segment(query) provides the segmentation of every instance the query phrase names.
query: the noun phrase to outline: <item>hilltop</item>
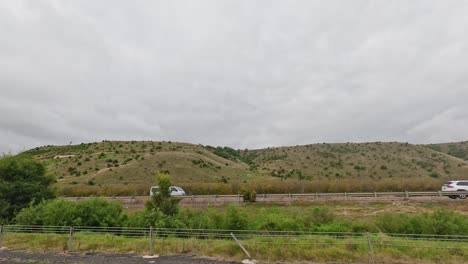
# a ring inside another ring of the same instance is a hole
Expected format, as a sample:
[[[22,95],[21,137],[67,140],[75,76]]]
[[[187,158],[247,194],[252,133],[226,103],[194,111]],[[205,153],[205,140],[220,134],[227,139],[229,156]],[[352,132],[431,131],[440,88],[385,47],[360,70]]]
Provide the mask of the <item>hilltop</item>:
[[[38,147],[25,152],[46,164],[48,174],[55,177],[57,181],[56,186],[60,193],[68,195],[131,195],[146,194],[150,186],[155,184],[155,174],[160,173],[170,173],[175,184],[180,185],[193,193],[237,193],[242,186],[254,187],[258,192],[340,191],[387,190],[425,190],[439,188],[440,183],[448,179],[468,178],[468,164],[462,159],[452,156],[449,151],[445,151],[445,145],[438,147],[392,142],[321,144],[269,148],[253,150],[237,150],[227,147],[216,147],[174,142],[132,141],[105,141],[97,143],[84,143],[79,145]]]

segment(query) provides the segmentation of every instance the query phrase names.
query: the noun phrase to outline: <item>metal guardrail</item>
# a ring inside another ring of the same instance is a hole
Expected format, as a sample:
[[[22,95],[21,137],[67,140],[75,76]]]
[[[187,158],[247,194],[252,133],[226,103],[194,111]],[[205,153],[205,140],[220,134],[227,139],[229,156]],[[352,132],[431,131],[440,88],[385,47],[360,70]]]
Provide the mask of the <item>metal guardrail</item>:
[[[411,198],[412,197],[443,197],[464,195],[468,195],[468,191],[455,191],[451,192],[435,191],[429,191],[413,192],[406,191],[402,192],[353,192],[331,193],[301,193],[279,194],[257,194],[257,198],[265,199],[274,197],[279,198],[289,198],[291,199],[304,197],[307,198],[313,198],[317,199],[322,198],[334,198],[332,197],[341,198],[345,197],[365,198],[372,197],[376,198],[393,197]],[[242,196],[239,194],[229,194],[227,195],[224,194],[220,195],[194,195],[176,196],[182,199],[206,199],[229,198],[236,199],[240,202]],[[111,200],[144,200],[149,199],[149,196],[108,196],[100,198]],[[78,201],[96,197],[63,197],[64,199]]]

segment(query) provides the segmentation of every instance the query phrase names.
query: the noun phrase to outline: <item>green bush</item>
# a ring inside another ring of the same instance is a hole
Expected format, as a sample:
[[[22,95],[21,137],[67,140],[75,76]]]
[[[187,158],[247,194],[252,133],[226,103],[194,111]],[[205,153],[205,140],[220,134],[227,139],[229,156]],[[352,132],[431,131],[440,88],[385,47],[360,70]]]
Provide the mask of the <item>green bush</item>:
[[[127,217],[123,212],[121,205],[117,202],[109,202],[103,199],[97,198],[76,203],[69,201],[62,200],[44,201],[37,205],[31,205],[30,207],[22,209],[16,216],[16,223],[22,225],[41,225],[64,226],[91,226],[102,227],[123,226],[126,221]]]
[[[251,188],[243,187],[240,192],[241,196],[242,195],[244,203],[245,202],[255,202],[256,200],[256,192],[255,190]]]
[[[437,212],[414,215],[412,216],[404,214],[394,214],[388,213],[381,216],[377,219],[376,226],[383,232],[389,233],[412,234],[426,234],[449,235],[468,235],[468,219],[464,216],[455,212],[442,210]]]
[[[309,221],[315,225],[319,225],[328,224],[334,221],[335,219],[335,215],[331,208],[327,207],[314,207],[311,212],[308,218]]]
[[[149,201],[145,205],[146,210],[150,210],[157,209],[166,215],[171,216],[178,214],[178,204],[180,201],[180,199],[173,197],[171,197],[169,189],[171,185],[170,176],[165,174],[161,174],[157,176],[157,180],[159,187],[159,192],[153,195]]]
[[[234,230],[244,230],[248,228],[248,223],[247,216],[244,211],[239,210],[239,206],[229,206],[225,216],[224,219],[224,224],[223,229]]]
[[[8,156],[0,159],[0,223],[4,223],[9,222],[13,219],[15,214],[23,208],[28,207],[30,203],[36,204],[45,199],[49,199],[55,197],[54,192],[50,189],[50,185],[54,182],[54,179],[45,175],[45,168],[43,164],[34,160],[30,157],[25,155],[13,156],[15,157]]]

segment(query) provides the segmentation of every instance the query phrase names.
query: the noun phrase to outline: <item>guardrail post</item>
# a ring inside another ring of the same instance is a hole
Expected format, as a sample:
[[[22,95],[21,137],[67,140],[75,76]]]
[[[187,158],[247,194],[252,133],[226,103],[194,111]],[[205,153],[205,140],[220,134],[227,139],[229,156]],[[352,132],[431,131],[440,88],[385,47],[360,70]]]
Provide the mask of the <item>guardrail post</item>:
[[[315,193],[316,200],[318,200],[319,196],[318,192]]]
[[[409,195],[408,191],[405,191],[405,199],[409,199]]]
[[[242,195],[238,194],[238,203],[241,204],[241,196]]]
[[[441,197],[442,197],[442,192],[440,191],[438,191],[438,196]]]
[[[368,232],[366,232],[366,235],[368,243],[369,252],[370,260],[370,264],[375,264],[374,255],[374,254],[371,241],[370,237]]]
[[[191,200],[192,204],[194,204],[194,195],[192,195]]]
[[[266,193],[264,193],[263,196],[263,202],[266,202]]]
[[[74,228],[71,226],[70,225],[69,234],[68,247],[67,247],[69,252],[72,252],[73,250],[73,242]]]
[[[374,197],[377,198],[377,192],[374,192]]]
[[[152,226],[150,227],[149,240],[149,255],[152,256],[154,255],[153,248],[153,233],[154,231]]]

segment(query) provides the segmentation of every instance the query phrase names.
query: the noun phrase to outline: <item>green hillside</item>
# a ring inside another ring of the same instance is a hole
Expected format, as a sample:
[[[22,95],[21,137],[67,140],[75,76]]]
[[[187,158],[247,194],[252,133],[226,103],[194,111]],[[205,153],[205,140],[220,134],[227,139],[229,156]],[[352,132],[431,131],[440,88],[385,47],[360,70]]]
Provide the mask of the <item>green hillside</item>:
[[[98,143],[93,143],[65,146],[46,146],[33,149],[25,152],[46,163],[48,173],[57,179],[56,186],[60,193],[68,195],[136,195],[145,194],[154,183],[156,173],[170,173],[175,184],[180,185],[193,193],[237,193],[242,186],[254,188],[259,192],[341,191],[388,190],[425,190],[438,188],[442,182],[448,179],[457,179],[468,178],[468,164],[463,160],[435,150],[432,145],[428,147],[402,143],[364,143],[318,144],[289,147],[270,148],[255,150],[237,150],[227,147],[215,147],[183,143],[136,141],[123,142],[119,141],[105,141]]]
[[[425,146],[436,151],[442,152],[452,156],[457,157],[464,160],[468,160],[468,141],[465,141],[461,142],[446,143],[436,144],[430,144]]]

